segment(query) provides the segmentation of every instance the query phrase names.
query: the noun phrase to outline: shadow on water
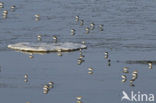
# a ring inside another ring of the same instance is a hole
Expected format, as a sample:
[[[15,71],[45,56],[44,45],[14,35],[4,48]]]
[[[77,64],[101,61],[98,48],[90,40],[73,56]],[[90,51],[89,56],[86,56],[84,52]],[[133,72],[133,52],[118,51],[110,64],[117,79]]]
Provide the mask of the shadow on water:
[[[129,60],[125,62],[128,64],[148,64],[149,63],[156,64],[156,61],[151,60],[153,61],[149,60],[139,60],[133,61]]]
[[[28,54],[39,54],[43,55],[44,54],[57,53],[59,51],[36,51],[22,50],[14,50],[17,52]],[[76,49],[74,50],[68,50],[60,51],[63,53],[67,53],[77,51],[81,49]],[[83,48],[86,49],[88,48]]]

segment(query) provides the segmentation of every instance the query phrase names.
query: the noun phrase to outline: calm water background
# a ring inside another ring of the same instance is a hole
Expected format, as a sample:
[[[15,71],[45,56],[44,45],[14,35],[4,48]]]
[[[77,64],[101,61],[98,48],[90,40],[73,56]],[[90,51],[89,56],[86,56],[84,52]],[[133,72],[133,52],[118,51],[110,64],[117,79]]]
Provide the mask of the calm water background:
[[[126,61],[148,60],[155,61],[156,59],[155,53],[156,49],[156,7],[156,0],[76,0],[78,1],[70,0],[10,0],[12,1],[0,0],[5,3],[4,8],[0,10],[0,63],[1,67],[0,78],[0,102],[7,103],[24,103],[28,101],[32,103],[75,103],[76,101],[75,96],[83,96],[83,103],[121,103],[122,90],[125,90],[129,94],[131,90],[140,91],[143,93],[152,93],[156,95],[156,70],[154,64],[152,70],[149,70],[147,64],[136,63],[132,64],[127,64]],[[63,57],[59,57],[56,53],[44,54],[46,55],[35,54],[33,59],[30,59],[28,54],[13,51],[7,48],[8,44],[26,41],[31,42],[37,42],[36,38],[38,34],[43,34],[43,42],[52,42],[52,35],[57,35],[59,42],[74,42],[79,43],[83,40],[87,42],[88,49],[83,50],[85,62],[81,65],[77,65],[77,60],[79,57],[79,51],[68,53],[63,53]],[[126,66],[130,68],[128,76],[130,79],[132,70],[138,70],[139,77],[135,82],[135,87],[130,87],[129,82],[123,83],[121,82],[122,68]],[[42,93],[42,86],[50,81],[55,83],[53,90],[52,88],[47,95]],[[91,31],[87,36],[84,30],[91,22],[94,22],[96,26],[95,30]],[[74,18],[77,14],[85,21],[85,25],[82,27],[75,23]],[[104,57],[104,52],[109,52],[111,61],[111,66],[107,66],[107,61]],[[7,19],[2,19],[2,10],[9,10],[8,17]],[[94,67],[94,75],[88,75],[88,67]],[[40,14],[41,21],[34,21],[34,14]],[[29,78],[29,83],[24,83],[24,74],[28,74]],[[15,12],[11,12],[9,8],[15,4],[17,8]],[[76,35],[74,36],[69,35],[72,28],[76,29]],[[99,31],[97,25],[104,24],[104,31]]]

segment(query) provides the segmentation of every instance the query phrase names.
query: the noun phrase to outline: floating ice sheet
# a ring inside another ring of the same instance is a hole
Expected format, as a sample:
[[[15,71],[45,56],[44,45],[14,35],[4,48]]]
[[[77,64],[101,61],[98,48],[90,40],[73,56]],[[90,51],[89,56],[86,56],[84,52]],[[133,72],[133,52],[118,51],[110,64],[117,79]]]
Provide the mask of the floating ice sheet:
[[[8,49],[9,48],[16,50],[30,52],[55,52],[59,51],[64,52],[73,51],[81,49],[83,49],[87,48],[87,46],[82,44],[68,42],[62,43],[39,43],[23,42],[19,42],[21,43],[12,44],[8,45]]]

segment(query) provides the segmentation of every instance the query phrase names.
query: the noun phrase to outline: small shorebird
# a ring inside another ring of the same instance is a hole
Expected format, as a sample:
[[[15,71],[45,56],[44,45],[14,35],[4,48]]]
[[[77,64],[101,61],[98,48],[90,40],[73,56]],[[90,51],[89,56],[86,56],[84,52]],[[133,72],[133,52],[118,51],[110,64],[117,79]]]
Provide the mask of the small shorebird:
[[[10,7],[11,11],[15,11],[16,6],[14,5]]]
[[[151,69],[152,69],[152,62],[149,62],[148,64],[148,68]]]
[[[105,58],[108,59],[108,52],[103,53],[105,54]]]
[[[124,67],[123,69],[123,73],[129,73],[128,68],[129,67]]]
[[[82,96],[77,96],[76,98],[77,100],[81,100],[82,98]]]
[[[88,69],[89,71],[93,71],[93,68],[89,67]]]
[[[28,78],[28,74],[25,74],[24,77],[26,80]]]
[[[86,42],[84,41],[81,42],[82,44],[86,44]]]
[[[77,31],[75,29],[71,29],[71,35],[75,35],[75,31]]]
[[[37,36],[37,40],[41,41],[42,40],[42,36],[40,34]]]
[[[127,76],[125,75],[121,75],[122,79],[127,79]]]
[[[84,33],[88,34],[90,29],[91,28],[87,27],[85,29],[86,32]]]
[[[80,20],[80,26],[83,26],[84,24],[84,20]]]
[[[50,87],[48,85],[44,85],[43,88],[43,94],[47,94],[49,90],[48,88]]]
[[[95,24],[93,23],[90,24],[90,28],[92,31],[95,27]]]
[[[100,31],[103,31],[103,25],[101,23],[99,26]]]
[[[53,82],[49,82],[49,84],[48,82],[49,88],[53,88],[54,83]]]
[[[75,21],[78,22],[79,20],[79,16],[75,16]]]
[[[0,8],[4,8],[4,3],[2,2],[0,2]]]
[[[57,41],[57,36],[53,35],[55,36],[52,36],[52,37],[54,41],[55,44]]]
[[[35,16],[35,20],[38,21],[40,20],[40,15],[38,14],[33,15]]]
[[[4,9],[3,14],[8,14],[8,12],[9,11],[5,10]]]

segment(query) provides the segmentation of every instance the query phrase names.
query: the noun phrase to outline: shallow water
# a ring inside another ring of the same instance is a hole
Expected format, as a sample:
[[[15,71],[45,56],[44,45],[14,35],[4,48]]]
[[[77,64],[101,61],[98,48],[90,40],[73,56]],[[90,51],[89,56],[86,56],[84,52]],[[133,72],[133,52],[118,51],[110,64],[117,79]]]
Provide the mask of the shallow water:
[[[155,53],[156,49],[156,38],[155,34],[156,30],[156,13],[155,15],[156,7],[156,1],[152,0],[149,1],[145,0],[117,0],[119,1],[111,0],[81,0],[77,1],[69,0],[16,0],[12,1],[0,0],[5,3],[4,8],[0,9],[0,63],[1,67],[0,78],[0,101],[4,103],[16,102],[19,103],[25,103],[28,101],[31,103],[59,103],[63,102],[67,103],[72,102],[72,103],[76,102],[76,96],[83,96],[82,102],[87,103],[102,103],[106,102],[111,103],[121,103],[122,92],[123,90],[128,93],[133,90],[137,92],[140,91],[143,93],[151,93],[156,94],[156,85],[155,81],[156,77],[155,62],[153,65],[153,69],[148,69],[148,65],[140,62],[140,63],[134,61],[155,61],[156,59]],[[72,42],[81,43],[81,41],[86,41],[87,49],[82,51],[85,56],[84,61],[81,65],[77,65],[77,60],[79,57],[79,51],[67,53],[63,53],[63,57],[57,56],[57,53],[44,54],[33,54],[34,58],[30,59],[28,54],[13,51],[7,48],[8,43],[9,44],[20,42],[37,42],[37,34],[42,34],[42,42],[52,42],[52,35],[56,35],[59,42]],[[127,74],[129,79],[131,78],[131,74],[134,70],[138,70],[138,78],[134,83],[136,87],[129,87],[129,81],[121,83],[122,67],[129,67],[130,74]],[[48,94],[43,94],[42,91],[43,85],[48,83],[50,81],[54,81],[54,88],[49,91]],[[85,29],[91,22],[95,23],[95,29],[88,34],[85,34]],[[81,26],[73,20],[76,15],[78,15],[85,21],[85,25]],[[111,66],[108,66],[107,59],[104,58],[104,52],[109,52],[109,59],[111,59]],[[2,14],[3,10],[9,10],[8,16],[7,20],[2,18]],[[94,67],[94,73],[91,75],[88,74],[88,67]],[[35,21],[34,14],[40,14],[40,21]],[[104,31],[99,31],[98,24],[104,24]],[[71,36],[70,31],[73,27],[76,31],[76,35]],[[10,10],[11,5],[16,5],[16,9],[13,13]],[[28,73],[28,82],[24,83],[24,75]],[[127,63],[127,61],[133,61],[133,63]]]

